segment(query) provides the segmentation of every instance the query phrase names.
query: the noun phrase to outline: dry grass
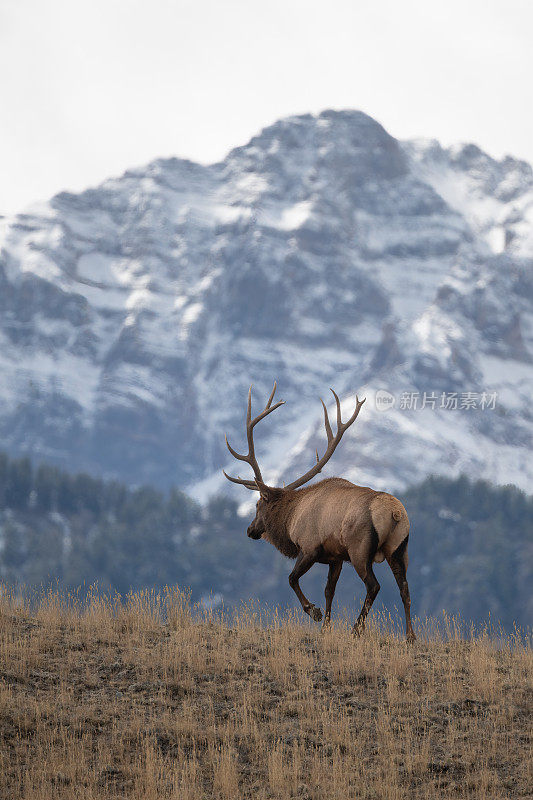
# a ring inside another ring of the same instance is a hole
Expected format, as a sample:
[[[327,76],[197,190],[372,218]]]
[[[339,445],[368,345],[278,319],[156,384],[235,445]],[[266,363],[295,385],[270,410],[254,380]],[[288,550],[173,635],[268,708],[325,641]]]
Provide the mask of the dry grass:
[[[257,608],[244,609],[234,618],[193,613],[183,595],[170,591],[166,596],[136,595],[124,601],[94,596],[85,605],[50,594],[32,608],[5,595],[0,604],[0,797],[50,800],[54,798],[178,798],[182,800],[255,798],[343,799],[370,798],[520,798],[531,797],[531,650],[518,636],[503,639],[486,634],[461,639],[457,631],[437,632],[418,624],[419,641],[410,648],[390,621],[373,622],[362,639],[354,640],[343,623],[324,633],[297,619],[271,616],[266,625]]]

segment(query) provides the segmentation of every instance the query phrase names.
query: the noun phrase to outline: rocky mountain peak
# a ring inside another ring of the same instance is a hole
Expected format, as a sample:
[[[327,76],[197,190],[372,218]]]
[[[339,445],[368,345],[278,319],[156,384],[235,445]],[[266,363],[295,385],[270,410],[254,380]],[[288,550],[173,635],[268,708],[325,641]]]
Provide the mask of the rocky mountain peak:
[[[244,399],[250,382],[266,397],[275,377],[288,403],[277,421],[267,421],[260,445],[269,479],[276,481],[305,465],[322,437],[319,396],[333,384],[349,404],[355,391],[369,396],[364,415],[329,469],[385,489],[409,484],[431,472],[479,476],[527,487],[533,472],[527,449],[531,443],[532,353],[533,178],[530,166],[511,158],[495,160],[473,145],[444,148],[436,141],[399,142],[362,111],[329,111],[280,119],[216,164],[204,166],[180,158],[159,159],[79,194],[64,193],[2,224],[0,266],[0,326],[2,370],[0,425],[5,449],[137,483],[182,484],[202,496],[227,488],[219,470],[228,464],[223,433],[240,441]],[[384,412],[376,398],[385,391],[394,399]],[[449,394],[456,394],[457,408],[447,406]],[[476,394],[476,408],[463,397]],[[404,397],[415,393],[415,408]]]

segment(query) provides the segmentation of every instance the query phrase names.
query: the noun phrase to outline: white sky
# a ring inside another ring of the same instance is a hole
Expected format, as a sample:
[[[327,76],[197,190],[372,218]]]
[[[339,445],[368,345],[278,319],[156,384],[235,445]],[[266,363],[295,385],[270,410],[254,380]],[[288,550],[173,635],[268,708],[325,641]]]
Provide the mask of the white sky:
[[[439,138],[444,144],[472,140],[498,158],[507,153],[533,161],[533,109],[531,84],[533,75],[533,2],[525,0],[291,0],[0,0],[0,213],[15,212],[62,189],[78,190],[160,156],[178,155],[205,162],[215,161],[281,116],[331,108],[358,108],[375,117],[398,138],[425,136]]]

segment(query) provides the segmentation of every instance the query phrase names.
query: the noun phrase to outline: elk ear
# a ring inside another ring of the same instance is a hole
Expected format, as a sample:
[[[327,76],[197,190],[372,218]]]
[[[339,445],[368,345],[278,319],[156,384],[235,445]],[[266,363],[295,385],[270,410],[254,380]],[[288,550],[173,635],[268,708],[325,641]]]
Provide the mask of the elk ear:
[[[265,501],[273,501],[280,498],[284,490],[278,488],[265,486],[261,488],[260,493],[261,498]]]

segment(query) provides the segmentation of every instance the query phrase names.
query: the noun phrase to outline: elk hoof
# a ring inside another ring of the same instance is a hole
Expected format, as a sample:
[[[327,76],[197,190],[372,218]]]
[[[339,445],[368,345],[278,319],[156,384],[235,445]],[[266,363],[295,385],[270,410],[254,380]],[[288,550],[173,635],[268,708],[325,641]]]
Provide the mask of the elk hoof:
[[[319,622],[322,620],[322,613],[321,609],[317,607],[312,604],[310,604],[304,609],[314,621]]]
[[[416,640],[416,635],[412,631],[407,634],[406,639],[408,644],[413,644]]]
[[[331,622],[330,618],[329,616],[325,616],[323,623],[321,627],[321,632],[323,632],[328,629],[330,628]]]

